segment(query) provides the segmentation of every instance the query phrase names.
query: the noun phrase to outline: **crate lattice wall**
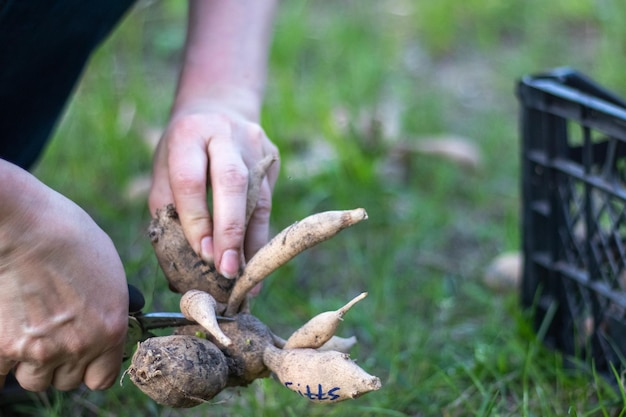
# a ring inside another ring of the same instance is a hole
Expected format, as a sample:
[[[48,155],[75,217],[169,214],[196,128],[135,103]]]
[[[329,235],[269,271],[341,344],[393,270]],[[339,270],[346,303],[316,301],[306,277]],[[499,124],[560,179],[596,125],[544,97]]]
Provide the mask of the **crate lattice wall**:
[[[524,305],[535,309],[535,328],[547,328],[544,339],[547,344],[568,354],[591,360],[600,372],[611,373],[611,364],[621,367],[626,363],[626,102],[581,74],[566,68],[539,75],[525,77],[518,84],[517,93],[521,108],[522,166],[522,246],[524,257],[522,300]]]

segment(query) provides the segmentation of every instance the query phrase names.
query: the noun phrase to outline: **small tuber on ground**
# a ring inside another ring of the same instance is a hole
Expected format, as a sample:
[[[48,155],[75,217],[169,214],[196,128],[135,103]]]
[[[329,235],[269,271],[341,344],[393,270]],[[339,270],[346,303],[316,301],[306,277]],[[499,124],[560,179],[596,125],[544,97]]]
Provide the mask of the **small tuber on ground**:
[[[285,340],[273,333],[271,329],[248,311],[249,291],[275,270],[303,251],[333,236],[342,230],[367,218],[367,213],[362,209],[317,213],[287,227],[256,253],[246,265],[242,258],[239,276],[229,280],[217,273],[214,265],[206,263],[192,250],[184,235],[174,207],[170,205],[157,211],[148,231],[159,263],[172,290],[183,294],[180,301],[181,313],[198,324],[178,328],[175,335],[153,337],[139,344],[126,373],[134,384],[158,403],[173,407],[191,407],[209,401],[227,387],[245,386],[257,379],[274,375],[287,388],[314,402],[329,403],[355,398],[381,387],[380,379],[367,373],[349,358],[348,352],[356,342],[356,337],[342,338],[334,334],[346,312],[368,294],[362,293],[337,310],[318,314]],[[258,190],[268,168],[277,158],[273,156],[264,159],[250,174],[247,216],[248,220],[258,200]],[[233,320],[217,322],[216,314],[228,316]]]

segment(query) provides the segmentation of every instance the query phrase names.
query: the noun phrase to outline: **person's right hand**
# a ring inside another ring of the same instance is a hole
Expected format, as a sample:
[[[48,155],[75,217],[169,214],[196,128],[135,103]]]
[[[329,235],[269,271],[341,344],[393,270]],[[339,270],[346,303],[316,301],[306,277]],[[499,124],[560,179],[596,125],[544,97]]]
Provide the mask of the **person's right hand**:
[[[66,198],[47,187],[26,172],[0,159],[0,284],[0,387],[9,372],[13,371],[20,386],[31,391],[42,391],[52,386],[60,390],[74,389],[83,383],[90,389],[106,389],[114,383],[119,373],[128,321],[128,291],[123,266],[111,240],[82,209]]]

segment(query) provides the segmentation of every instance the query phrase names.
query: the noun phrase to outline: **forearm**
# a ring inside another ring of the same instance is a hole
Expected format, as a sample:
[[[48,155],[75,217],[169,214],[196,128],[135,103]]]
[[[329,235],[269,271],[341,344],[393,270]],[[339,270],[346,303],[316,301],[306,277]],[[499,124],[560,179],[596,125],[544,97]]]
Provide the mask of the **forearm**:
[[[68,235],[68,224],[74,223],[79,224],[79,216],[87,215],[80,208],[68,199],[42,182],[29,172],[0,158],[0,258],[7,255],[11,256],[14,249],[22,247],[31,250],[44,247],[45,241],[52,238],[59,241]]]
[[[182,108],[188,108],[195,103],[203,105],[213,100],[220,101],[226,100],[233,108],[251,120],[258,120],[265,86],[269,45],[271,41],[272,24],[276,0],[247,0],[225,1],[190,0],[188,33],[182,69],[173,110],[174,115]]]
[[[249,171],[267,154],[277,155],[278,151],[259,124],[276,0],[190,0],[188,32],[180,77],[170,120],[155,154],[152,186],[149,201],[152,213],[170,203],[175,204],[185,235],[194,250],[204,261],[215,264],[219,272],[226,277],[234,277],[238,273],[243,247],[249,256],[267,241],[272,188],[278,173],[278,162],[272,165],[264,182],[258,204],[250,222],[246,226],[247,187]],[[211,214],[207,203],[207,191],[210,187],[212,195]]]

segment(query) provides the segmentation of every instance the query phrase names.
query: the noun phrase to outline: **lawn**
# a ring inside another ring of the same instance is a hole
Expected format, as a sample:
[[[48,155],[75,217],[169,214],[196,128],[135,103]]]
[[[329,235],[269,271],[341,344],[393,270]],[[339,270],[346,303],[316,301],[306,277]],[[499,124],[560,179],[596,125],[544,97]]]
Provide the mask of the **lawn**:
[[[281,150],[282,170],[274,194],[272,222],[275,233],[295,221],[321,210],[365,207],[370,219],[301,255],[269,277],[252,311],[279,334],[286,335],[318,312],[336,308],[363,290],[370,294],[347,315],[338,334],[358,336],[359,344],[351,354],[365,369],[381,378],[384,388],[356,400],[325,407],[310,404],[272,379],[258,381],[246,388],[229,390],[211,403],[187,410],[174,410],[158,406],[126,380],[108,391],[53,394],[54,402],[31,411],[36,415],[159,416],[501,416],[620,415],[625,399],[586,367],[576,371],[563,366],[561,354],[546,349],[530,326],[529,313],[521,310],[516,289],[498,293],[483,284],[484,269],[498,254],[519,249],[519,164],[518,105],[513,89],[522,75],[564,65],[579,69],[618,92],[626,93],[623,56],[626,52],[626,28],[620,20],[626,10],[623,2],[582,0],[505,2],[486,0],[412,2],[408,0],[317,2],[297,0],[282,3],[276,25],[262,126]],[[149,310],[176,309],[178,297],[168,291],[145,233],[149,218],[145,200],[145,177],[149,175],[152,145],[166,122],[184,36],[185,2],[140,2],[92,60],[49,149],[34,173],[85,208],[113,238],[125,265],[129,282],[145,291]],[[451,159],[406,151],[407,146],[436,138],[454,137],[475,145],[483,158],[471,167]]]

